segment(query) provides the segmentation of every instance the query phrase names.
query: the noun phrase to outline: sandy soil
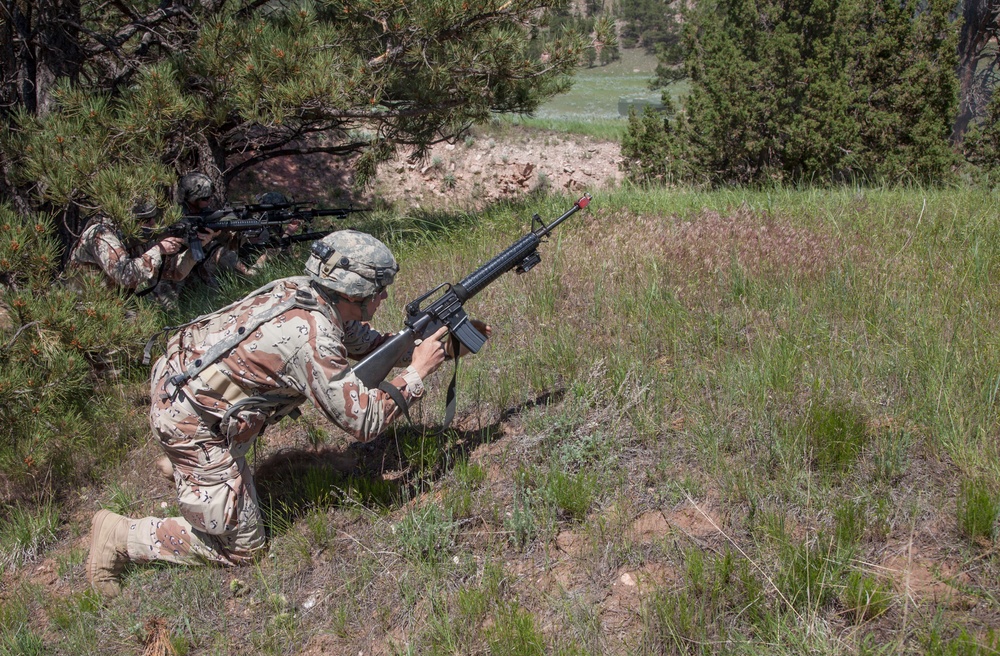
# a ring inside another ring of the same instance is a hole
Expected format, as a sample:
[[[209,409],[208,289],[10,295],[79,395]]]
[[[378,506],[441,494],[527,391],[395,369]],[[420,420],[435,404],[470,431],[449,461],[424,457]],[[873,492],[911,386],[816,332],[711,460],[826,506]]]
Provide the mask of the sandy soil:
[[[382,201],[402,209],[417,207],[428,209],[480,208],[496,200],[513,199],[546,187],[573,193],[614,187],[624,178],[619,168],[621,158],[619,144],[583,136],[514,130],[500,138],[483,136],[456,143],[435,145],[424,160],[412,161],[404,155],[382,166],[375,184],[362,191],[353,190],[352,162],[321,155],[274,160],[251,174],[243,175],[232,182],[230,199],[248,198],[264,190],[282,191],[297,201],[311,201],[319,204],[341,206],[348,201],[362,206]]]

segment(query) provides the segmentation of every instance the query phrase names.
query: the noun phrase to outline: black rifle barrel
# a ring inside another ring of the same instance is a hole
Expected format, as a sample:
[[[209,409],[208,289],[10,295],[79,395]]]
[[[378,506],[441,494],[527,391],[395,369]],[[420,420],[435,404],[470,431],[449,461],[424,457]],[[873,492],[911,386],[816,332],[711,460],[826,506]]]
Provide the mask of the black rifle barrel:
[[[542,238],[560,223],[576,212],[588,205],[591,198],[587,193],[566,213],[554,221],[523,237],[424,308],[418,306],[423,297],[407,306],[408,317],[404,321],[405,327],[354,366],[351,370],[369,388],[375,387],[383,380],[406,352],[412,349],[417,338],[426,338],[441,325],[448,325],[458,339],[462,341],[462,331],[469,331],[468,319],[462,304],[507,271],[521,265],[537,262],[536,250]],[[471,338],[466,345],[472,352],[476,352],[484,339],[475,329],[471,329],[472,335],[465,333],[465,338]]]
[[[511,246],[469,275],[452,288],[462,302],[474,296],[504,273],[517,266],[536,250],[542,238],[547,235],[556,227],[576,212],[586,207],[589,203],[591,198],[590,194],[585,194],[574,205],[571,209],[558,218],[521,238]]]
[[[364,208],[349,208],[323,208],[300,210],[297,212],[300,214],[316,217],[325,217],[329,216],[338,217],[344,217],[351,213],[369,211]]]
[[[285,226],[289,221],[242,219],[237,219],[229,221],[208,221],[202,222],[195,220],[191,222],[193,227],[204,230],[249,230],[274,226]]]

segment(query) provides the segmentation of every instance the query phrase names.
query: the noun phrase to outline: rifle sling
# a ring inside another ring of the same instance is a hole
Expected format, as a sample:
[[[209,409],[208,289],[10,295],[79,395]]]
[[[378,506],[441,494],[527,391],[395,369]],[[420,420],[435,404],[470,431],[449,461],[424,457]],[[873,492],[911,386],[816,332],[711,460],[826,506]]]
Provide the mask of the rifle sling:
[[[442,428],[447,429],[454,418],[456,412],[458,359],[456,356],[452,379],[449,384],[446,396],[446,412]],[[413,421],[408,412],[408,405],[399,388],[386,381],[382,381],[377,388],[387,393],[406,418],[409,423],[413,425]],[[453,353],[459,353],[462,344],[452,333],[451,337]]]
[[[378,386],[378,388],[388,394],[395,404],[402,412],[410,424],[414,423],[408,412],[408,405],[399,388],[398,388],[387,381],[383,381]]]
[[[453,333],[451,333],[452,347],[452,353],[454,354],[455,364],[453,372],[453,376],[449,385],[446,396],[446,410],[443,425],[443,429],[447,429],[454,417],[456,411],[457,399],[457,377],[459,362],[459,358],[461,343]]]
[[[146,288],[140,291],[134,293],[135,296],[140,298],[147,295],[153,291],[161,281],[163,271],[165,267],[167,255],[163,255],[159,266],[157,269],[157,274],[155,280]]]

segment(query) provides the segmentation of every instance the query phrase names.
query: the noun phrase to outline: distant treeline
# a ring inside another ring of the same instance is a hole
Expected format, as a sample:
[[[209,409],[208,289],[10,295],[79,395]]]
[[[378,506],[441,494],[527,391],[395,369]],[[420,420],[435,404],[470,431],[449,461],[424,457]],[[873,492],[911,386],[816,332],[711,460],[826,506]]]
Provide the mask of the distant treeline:
[[[966,6],[943,0],[757,0],[701,0],[683,9],[682,36],[675,48],[659,47],[658,86],[686,77],[691,90],[676,104],[664,94],[666,112],[632,115],[623,145],[628,174],[634,181],[722,184],[825,183],[853,181],[925,184],[958,180],[989,181],[1000,159],[999,107],[991,100],[997,27],[983,18],[996,13],[998,1]],[[665,11],[676,4],[662,2]]]

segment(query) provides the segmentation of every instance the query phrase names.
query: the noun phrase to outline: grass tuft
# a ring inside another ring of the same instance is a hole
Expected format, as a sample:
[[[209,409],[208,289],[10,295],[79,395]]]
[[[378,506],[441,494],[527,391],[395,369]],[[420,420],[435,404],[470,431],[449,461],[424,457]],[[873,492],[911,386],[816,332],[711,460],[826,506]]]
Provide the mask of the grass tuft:
[[[844,472],[853,465],[870,439],[864,416],[857,408],[845,402],[836,401],[832,403],[818,402],[812,406],[802,427],[814,466],[821,472],[834,473]]]
[[[447,557],[454,546],[455,534],[458,526],[449,512],[437,504],[415,508],[392,528],[404,556],[413,561],[431,563],[439,563]]]
[[[854,571],[848,575],[842,598],[842,603],[856,624],[875,619],[888,611],[892,602],[892,596],[889,590],[875,578],[862,572]]]
[[[486,632],[491,655],[499,656],[540,656],[545,654],[545,643],[534,616],[522,607],[515,605],[505,605],[494,617],[494,625]]]
[[[1000,502],[983,479],[975,478],[962,481],[957,502],[958,525],[960,532],[972,543],[983,541],[991,544],[996,536],[996,525],[1000,509]]]
[[[544,494],[551,499],[559,510],[573,520],[579,521],[584,519],[593,504],[596,495],[597,485],[597,478],[595,474],[583,472],[574,474],[553,466],[549,471],[545,484]]]
[[[59,520],[58,511],[50,502],[33,509],[18,505],[10,509],[6,517],[0,520],[0,574],[11,568],[16,568],[41,556],[48,544],[54,541]]]

